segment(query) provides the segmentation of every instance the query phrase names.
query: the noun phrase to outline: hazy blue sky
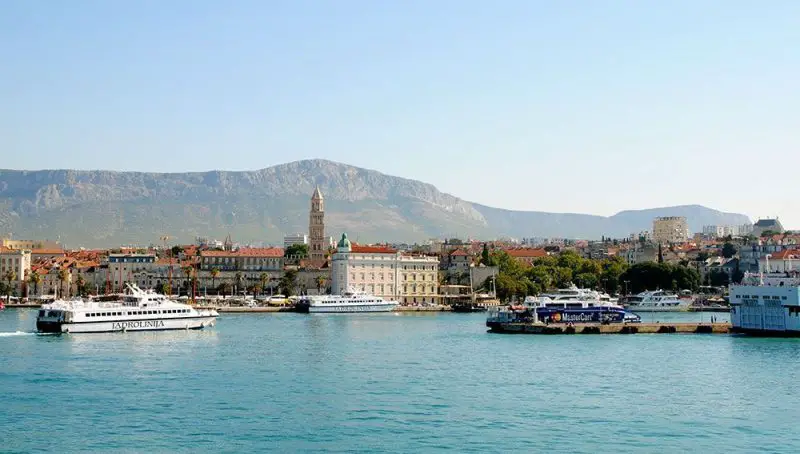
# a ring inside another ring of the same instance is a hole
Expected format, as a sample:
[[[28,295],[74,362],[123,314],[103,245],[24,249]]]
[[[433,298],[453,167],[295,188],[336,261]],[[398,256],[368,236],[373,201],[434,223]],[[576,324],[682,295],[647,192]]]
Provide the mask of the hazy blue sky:
[[[692,203],[759,216],[778,215],[791,227],[800,228],[800,135],[800,1],[627,1],[439,0],[283,1],[4,1],[0,5],[0,167],[21,169],[62,168],[164,171],[255,169],[304,158],[326,158],[435,184],[440,189],[468,200],[506,208],[611,215],[619,210]]]

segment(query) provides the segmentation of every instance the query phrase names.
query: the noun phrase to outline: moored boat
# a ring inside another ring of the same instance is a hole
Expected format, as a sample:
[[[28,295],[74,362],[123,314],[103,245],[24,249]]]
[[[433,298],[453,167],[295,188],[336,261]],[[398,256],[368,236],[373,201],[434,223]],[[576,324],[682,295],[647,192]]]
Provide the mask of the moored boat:
[[[800,336],[800,274],[796,270],[787,273],[747,274],[739,285],[734,284],[729,287],[730,302],[731,332],[739,333],[763,336]]]
[[[654,291],[646,291],[626,298],[624,305],[626,309],[635,312],[671,312],[688,311],[692,302],[691,299],[681,299],[676,294],[660,290]]]
[[[347,313],[370,312],[390,312],[400,304],[396,301],[386,300],[382,298],[362,291],[350,290],[341,295],[331,295],[303,296],[298,302],[295,307],[299,312],[320,313]]]
[[[490,311],[487,317],[486,325],[494,330],[502,330],[504,324],[517,323],[635,323],[641,320],[638,315],[627,311],[621,306],[608,302],[597,300],[571,301],[555,301],[548,297],[536,297],[528,296],[521,305],[512,305],[501,308],[495,308]]]

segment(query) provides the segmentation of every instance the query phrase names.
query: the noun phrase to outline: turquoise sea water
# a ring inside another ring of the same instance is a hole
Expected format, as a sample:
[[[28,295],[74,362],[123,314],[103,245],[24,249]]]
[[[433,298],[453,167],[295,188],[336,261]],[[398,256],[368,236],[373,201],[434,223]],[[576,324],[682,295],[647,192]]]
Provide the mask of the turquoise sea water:
[[[343,315],[261,314],[223,315],[214,329],[204,331],[43,336],[29,334],[35,322],[35,311],[10,309],[0,313],[0,452],[266,452],[336,451],[341,452],[424,452],[446,450],[453,452],[800,452],[800,399],[796,384],[800,376],[800,341],[792,339],[758,339],[721,335],[514,336],[485,333],[483,314],[366,314]],[[700,318],[696,313],[669,316]]]

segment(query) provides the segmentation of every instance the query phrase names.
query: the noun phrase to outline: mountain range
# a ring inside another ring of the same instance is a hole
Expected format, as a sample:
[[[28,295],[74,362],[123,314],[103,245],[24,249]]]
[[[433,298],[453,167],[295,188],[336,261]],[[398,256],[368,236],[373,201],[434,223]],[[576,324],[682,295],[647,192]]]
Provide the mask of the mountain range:
[[[363,242],[392,241],[423,241],[432,237],[455,236],[463,238],[532,237],[599,238],[603,236],[620,237],[651,228],[653,218],[659,216],[686,216],[692,230],[697,232],[706,224],[736,225],[751,222],[746,215],[722,212],[696,205],[624,211],[609,217],[590,215],[505,210],[469,202],[439,191],[433,185],[331,161],[317,159],[292,162],[254,171],[217,171],[182,173],[161,173],[61,170],[0,170],[0,237],[12,231],[15,238],[58,239],[68,247],[107,247],[130,244],[145,245],[159,242],[160,236],[169,235],[171,242],[191,243],[199,236],[222,239],[230,234],[235,242],[281,244],[285,233],[307,232],[310,195],[318,184],[325,197],[326,234],[336,237],[346,230],[352,239]]]

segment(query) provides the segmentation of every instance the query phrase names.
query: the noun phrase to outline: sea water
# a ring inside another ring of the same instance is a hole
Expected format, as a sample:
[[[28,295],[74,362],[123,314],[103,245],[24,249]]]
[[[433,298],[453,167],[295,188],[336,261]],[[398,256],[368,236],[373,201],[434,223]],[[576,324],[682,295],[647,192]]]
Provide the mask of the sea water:
[[[800,392],[800,341],[793,339],[761,339],[724,335],[597,335],[545,336],[489,334],[484,325],[484,314],[222,314],[215,329],[193,331],[35,336],[35,311],[8,309],[0,315],[0,452],[298,452],[321,451],[350,452],[543,452],[800,452]],[[699,320],[700,314],[657,314],[655,319],[691,317]]]

